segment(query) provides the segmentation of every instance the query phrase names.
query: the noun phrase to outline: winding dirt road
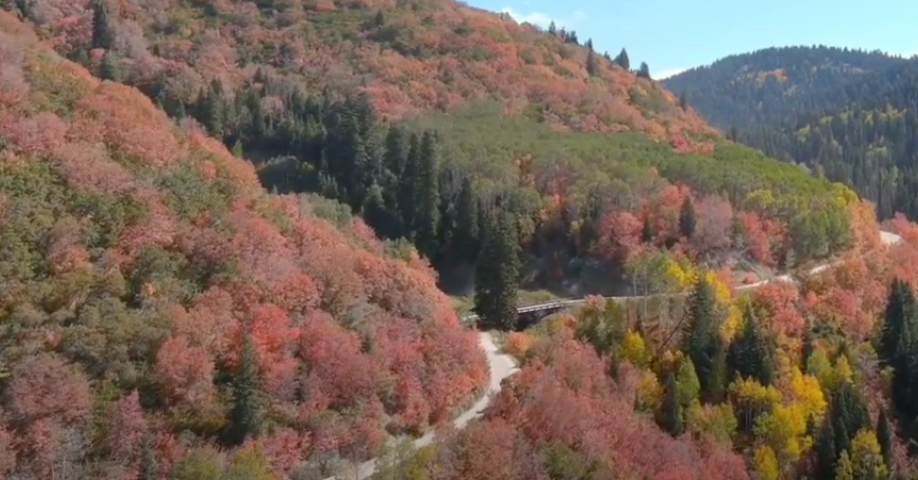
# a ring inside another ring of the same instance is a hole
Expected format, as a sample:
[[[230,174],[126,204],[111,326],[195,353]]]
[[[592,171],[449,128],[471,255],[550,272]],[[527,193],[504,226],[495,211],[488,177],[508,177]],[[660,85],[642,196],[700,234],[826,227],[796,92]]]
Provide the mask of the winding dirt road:
[[[470,421],[480,416],[490,403],[494,395],[501,390],[501,381],[519,371],[514,359],[510,355],[498,353],[498,348],[491,334],[487,332],[480,332],[480,346],[485,351],[490,369],[490,380],[488,389],[476,403],[457,417],[453,422],[457,429],[465,428]],[[356,470],[348,475],[342,475],[330,477],[324,480],[364,480],[372,476],[376,470],[376,458],[359,464]],[[583,302],[583,299],[569,299],[518,308],[519,312],[556,308],[560,306],[574,306]],[[771,282],[792,282],[797,281],[789,274],[785,274],[754,283],[737,287],[737,290],[746,290],[756,288]],[[900,236],[891,232],[881,231],[881,240],[885,246],[895,245],[903,240]],[[414,448],[420,448],[431,444],[435,436],[435,431],[430,431],[413,442]],[[817,274],[839,264],[835,261],[818,266],[807,272],[811,275]],[[638,295],[629,297],[606,297],[610,300],[630,300],[644,298]],[[473,314],[463,315],[463,320],[478,318]]]

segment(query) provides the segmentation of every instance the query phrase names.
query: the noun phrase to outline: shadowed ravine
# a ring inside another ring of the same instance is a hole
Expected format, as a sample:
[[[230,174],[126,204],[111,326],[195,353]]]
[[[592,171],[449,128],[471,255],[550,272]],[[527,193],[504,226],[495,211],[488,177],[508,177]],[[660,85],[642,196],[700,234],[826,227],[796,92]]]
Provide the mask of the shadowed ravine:
[[[494,395],[500,391],[502,381],[519,370],[514,359],[510,355],[500,353],[490,332],[480,332],[480,346],[485,351],[490,369],[490,378],[488,390],[468,409],[459,415],[453,422],[456,429],[462,429],[472,420],[478,417],[486,409]],[[348,475],[341,475],[330,477],[324,480],[365,480],[376,472],[376,458],[359,464],[356,470]],[[564,299],[519,308],[517,312],[524,313],[555,309],[582,304],[586,300],[582,299]],[[795,282],[795,278],[788,273],[754,283],[737,287],[738,291],[750,290],[772,282]],[[881,239],[884,245],[888,246],[899,243],[902,239],[899,235],[881,230]],[[435,431],[430,431],[413,442],[415,449],[430,445],[435,435]],[[839,261],[822,264],[808,271],[808,275],[815,275],[837,265]],[[646,296],[625,296],[623,297],[604,297],[608,300],[616,301],[639,300]],[[462,320],[468,322],[478,318],[475,314],[463,315]]]

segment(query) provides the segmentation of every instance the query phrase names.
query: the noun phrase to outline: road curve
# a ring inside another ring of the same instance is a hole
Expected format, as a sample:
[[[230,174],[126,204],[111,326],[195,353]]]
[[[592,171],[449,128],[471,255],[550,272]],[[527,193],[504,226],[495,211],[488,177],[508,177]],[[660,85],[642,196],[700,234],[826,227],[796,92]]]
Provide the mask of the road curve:
[[[452,423],[458,429],[465,428],[470,421],[480,416],[487,407],[495,394],[500,391],[502,381],[519,370],[514,359],[506,354],[500,354],[491,334],[487,332],[479,332],[479,345],[485,351],[490,370],[490,379],[488,389],[476,403],[457,417]],[[359,464],[353,475],[328,477],[324,480],[364,480],[372,476],[376,470],[376,458]],[[573,306],[583,303],[585,299],[565,299],[546,303],[521,307],[516,310],[521,313],[557,308],[561,306]],[[794,282],[795,280],[789,273],[736,288],[741,291],[756,288],[771,282]],[[901,242],[901,236],[890,232],[881,231],[881,240],[886,247]],[[435,431],[430,431],[413,442],[415,449],[430,445],[435,435]],[[840,263],[836,261],[818,266],[810,270],[809,274],[817,274]],[[626,296],[622,297],[605,297],[609,300],[631,300],[643,298],[642,296]],[[465,321],[477,319],[476,314],[468,314],[461,317]]]

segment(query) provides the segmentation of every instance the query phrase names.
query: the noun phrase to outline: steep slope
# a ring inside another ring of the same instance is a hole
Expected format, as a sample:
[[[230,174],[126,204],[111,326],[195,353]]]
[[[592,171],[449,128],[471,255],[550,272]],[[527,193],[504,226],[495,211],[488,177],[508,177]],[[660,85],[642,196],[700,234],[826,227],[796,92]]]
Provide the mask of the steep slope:
[[[160,99],[169,109],[178,102],[191,103],[216,80],[227,90],[234,90],[262,73],[272,75],[284,84],[305,87],[317,93],[327,86],[338,92],[366,92],[385,118],[400,118],[413,112],[452,108],[473,100],[500,99],[507,111],[536,116],[554,125],[589,131],[641,130],[661,137],[680,132],[708,132],[700,118],[679,108],[675,97],[649,80],[639,79],[614,64],[608,58],[527,25],[518,25],[508,16],[491,13],[449,0],[281,0],[200,2],[183,0],[130,1],[42,0],[23,3],[4,0],[11,11],[24,4],[25,17],[36,22],[44,36],[57,42],[58,49],[73,58],[99,62],[97,47],[113,50],[125,81]]]
[[[696,67],[667,79],[663,82],[667,88],[677,93],[685,92],[689,104],[715,126],[725,131],[734,127],[741,132],[775,125],[811,110],[844,105],[847,99],[834,96],[830,93],[873,72],[881,71],[904,62],[903,58],[891,56],[881,52],[870,52],[822,46],[800,47],[771,48],[727,57],[706,66]]]
[[[845,206],[856,199],[847,190],[722,140],[694,114],[683,110],[668,91],[571,42],[570,35],[554,35],[445,0],[384,2],[144,2],[138,6],[125,2],[62,3],[43,0],[28,3],[24,12],[57,47],[106,76],[137,85],[175,118],[193,117],[238,154],[258,163],[262,184],[282,192],[314,192],[343,202],[386,240],[408,239],[438,269],[440,285],[452,293],[468,294],[475,284],[474,268],[496,210],[508,210],[516,215],[518,239],[524,253],[523,286],[553,289],[558,294],[617,293],[653,284],[622,279],[638,268],[637,253],[700,259],[715,267],[733,268],[741,278],[763,268],[786,268],[835,255],[851,243]],[[680,209],[689,204],[698,208],[699,228],[680,228]],[[462,101],[436,105],[413,97],[427,88]],[[529,47],[562,69],[527,63]],[[397,89],[398,109],[380,99],[379,89]],[[378,38],[381,30],[398,35],[398,42],[389,45]],[[467,59],[468,54],[481,49],[503,53]],[[438,51],[423,47],[437,41]],[[623,128],[635,130],[608,135]]]
[[[918,214],[918,204],[915,199],[918,192],[918,172],[915,167],[918,156],[918,139],[914,133],[918,127],[918,91],[915,86],[918,81],[918,61],[909,61],[882,71],[868,74],[859,80],[826,93],[832,101],[813,103],[827,105],[801,114],[796,121],[750,132],[744,135],[743,141],[760,148],[775,157],[802,163],[830,179],[851,185],[864,197],[876,203],[879,216],[884,219],[891,218],[895,212],[902,212],[915,219]]]
[[[463,330],[446,296],[438,291],[431,270],[416,257],[407,261],[391,258],[362,222],[354,220],[339,228],[312,213],[323,205],[305,197],[265,195],[250,164],[236,157],[188,121],[177,127],[142,94],[124,85],[98,80],[37,42],[30,29],[5,12],[0,12],[0,301],[3,414],[0,430],[0,474],[14,473],[20,478],[77,478],[131,478],[152,468],[177,478],[200,478],[200,469],[221,470],[230,478],[278,478],[305,459],[364,458],[377,448],[386,431],[416,431],[447,419],[487,382],[487,368],[475,334]],[[260,435],[238,448],[218,452],[209,443],[233,447],[254,432]]]

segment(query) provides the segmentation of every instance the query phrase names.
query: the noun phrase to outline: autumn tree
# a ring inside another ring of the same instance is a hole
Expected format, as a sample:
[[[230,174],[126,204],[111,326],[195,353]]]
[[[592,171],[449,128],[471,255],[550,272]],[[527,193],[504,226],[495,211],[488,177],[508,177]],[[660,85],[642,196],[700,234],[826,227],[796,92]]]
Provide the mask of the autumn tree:
[[[492,221],[492,226],[487,230],[483,248],[476,267],[475,309],[481,320],[481,325],[486,328],[512,329],[516,324],[520,265],[518,233],[513,214],[509,212],[499,212]]]
[[[773,381],[774,377],[772,365],[773,354],[770,341],[766,338],[750,304],[746,303],[743,312],[743,324],[738,336],[730,347],[729,354],[729,365],[734,375],[743,378],[753,378],[763,385],[770,385]]]
[[[241,444],[249,435],[257,435],[261,430],[265,415],[265,408],[261,382],[261,375],[258,364],[256,347],[250,334],[246,332],[243,339],[238,369],[233,376],[233,404],[230,414],[230,427],[228,433],[228,440],[234,444]]]
[[[708,401],[716,401],[721,395],[725,373],[726,363],[725,352],[719,333],[719,323],[717,314],[715,292],[706,275],[698,275],[694,288],[688,300],[687,323],[685,329],[683,343],[683,349],[694,364],[701,386],[702,398]]]

